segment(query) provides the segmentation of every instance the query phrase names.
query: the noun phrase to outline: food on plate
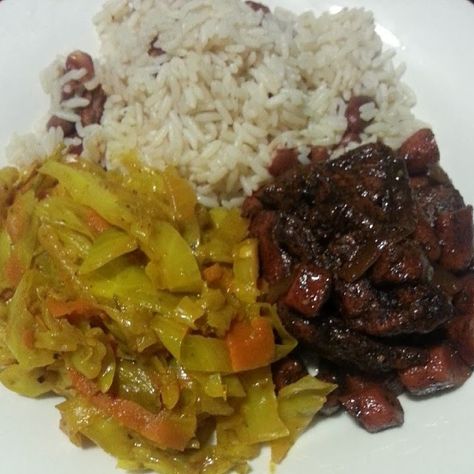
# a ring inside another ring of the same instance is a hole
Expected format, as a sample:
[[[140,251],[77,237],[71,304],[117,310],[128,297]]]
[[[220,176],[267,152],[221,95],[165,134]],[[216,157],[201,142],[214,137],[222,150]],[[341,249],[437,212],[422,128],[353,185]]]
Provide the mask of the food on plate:
[[[44,88],[51,97],[50,117],[58,117],[62,122],[49,132],[48,153],[66,137],[66,144],[85,158],[105,162],[108,167],[119,167],[124,151],[135,151],[146,165],[160,169],[172,164],[194,186],[200,202],[208,206],[237,205],[269,178],[268,166],[280,148],[297,149],[299,159],[305,162],[312,148],[340,146],[336,153],[346,146],[379,140],[398,148],[405,138],[421,127],[411,112],[415,97],[400,80],[404,67],[392,63],[393,52],[384,48],[376,32],[372,14],[360,9],[344,9],[336,14],[325,13],[316,18],[312,11],[297,15],[280,8],[271,11],[255,2],[236,0],[170,0],[129,2],[125,0],[113,0],[107,2],[95,19],[101,45],[100,54],[92,59],[83,53],[74,52],[58,59],[42,76]],[[39,159],[43,153],[44,143],[30,140],[27,147],[10,147],[15,159],[22,160],[33,153]],[[108,96],[101,114],[103,92]],[[93,123],[101,116],[100,124]]]
[[[2,192],[1,259],[0,382],[20,394],[35,397],[52,391],[68,399],[59,405],[62,428],[77,445],[87,437],[118,458],[120,466],[129,469],[149,468],[162,472],[202,472],[205,467],[215,473],[244,468],[247,461],[258,453],[260,443],[271,442],[274,460],[279,462],[322,405],[333,386],[305,374],[289,381],[276,394],[274,390],[270,364],[287,356],[297,343],[283,328],[273,306],[259,301],[257,241],[247,237],[248,225],[237,209],[214,208],[210,210],[198,205],[192,187],[171,168],[159,173],[137,165],[132,156],[126,173],[103,170],[100,166],[85,161],[64,163],[58,154],[26,171],[6,168],[1,171]],[[209,438],[215,429],[216,443]]]
[[[439,165],[439,151],[432,131],[412,116],[413,94],[399,81],[404,67],[394,65],[376,32],[371,12],[344,9],[334,13],[297,15],[256,2],[235,0],[108,0],[95,20],[101,43],[101,54],[94,58],[80,48],[55,61],[41,77],[52,103],[41,133],[13,139],[7,154],[19,167],[0,170],[0,382],[16,392],[33,398],[53,391],[67,399],[59,405],[62,428],[76,445],[88,438],[116,457],[125,470],[150,469],[163,473],[204,473],[246,472],[264,442],[271,446],[272,460],[279,463],[318,412],[328,416],[343,407],[370,433],[403,424],[404,414],[398,396],[406,390],[417,397],[464,384],[474,365],[474,291],[472,211]]]
[[[432,132],[425,128],[410,136],[396,152],[381,143],[362,145],[333,160],[317,161],[305,166],[295,162],[271,182],[263,186],[244,202],[244,214],[250,218],[250,232],[259,242],[262,274],[270,286],[268,292],[272,302],[278,302],[279,314],[285,327],[309,353],[318,357],[323,366],[322,378],[339,384],[329,403],[333,412],[339,403],[367,430],[373,432],[403,424],[403,410],[396,397],[405,390],[419,396],[462,385],[469,376],[474,365],[473,296],[473,231],[472,206],[466,206],[463,199],[439,164],[439,151]]]

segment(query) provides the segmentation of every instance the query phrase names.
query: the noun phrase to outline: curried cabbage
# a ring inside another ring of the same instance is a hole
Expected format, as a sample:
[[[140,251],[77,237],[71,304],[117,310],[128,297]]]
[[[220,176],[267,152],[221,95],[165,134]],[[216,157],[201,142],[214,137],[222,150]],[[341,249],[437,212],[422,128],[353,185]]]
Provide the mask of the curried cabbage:
[[[10,168],[0,172],[0,383],[25,396],[34,397],[53,392],[67,398],[59,406],[62,428],[76,445],[88,438],[118,459],[118,466],[128,470],[149,469],[162,473],[203,473],[248,472],[248,460],[257,455],[262,443],[270,443],[274,461],[281,461],[299,434],[307,427],[333,387],[308,376],[275,394],[270,365],[293,350],[297,342],[285,331],[273,306],[265,303],[258,282],[258,242],[248,237],[247,222],[236,209],[207,209],[199,206],[191,186],[171,168],[159,173],[130,162],[126,173],[106,171],[94,164],[84,162],[66,163],[53,156],[39,166],[21,173]]]

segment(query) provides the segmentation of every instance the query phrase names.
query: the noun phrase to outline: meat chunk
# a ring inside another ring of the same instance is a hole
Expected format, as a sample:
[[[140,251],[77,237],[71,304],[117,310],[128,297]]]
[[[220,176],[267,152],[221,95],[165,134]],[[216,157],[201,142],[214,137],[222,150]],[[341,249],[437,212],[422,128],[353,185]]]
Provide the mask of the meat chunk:
[[[448,323],[447,328],[448,337],[451,343],[458,351],[460,356],[467,365],[474,368],[474,312],[472,313],[466,313],[458,316]]]
[[[422,363],[426,360],[424,350],[407,346],[390,346],[370,337],[349,329],[339,318],[323,318],[310,321],[294,316],[279,304],[279,313],[283,323],[288,331],[305,347],[313,350],[321,356],[335,364],[353,368],[364,372],[375,373],[387,372],[404,367],[409,367]]]
[[[409,174],[413,175],[426,173],[429,167],[439,161],[440,154],[434,135],[431,130],[426,128],[418,131],[411,136],[403,143],[398,151],[398,155],[405,160]]]
[[[437,218],[435,227],[441,243],[441,251],[440,264],[449,270],[454,271],[461,271],[467,269],[471,262],[473,255],[473,232],[472,209],[471,205],[452,212],[443,212]]]
[[[428,259],[432,262],[436,262],[440,258],[441,254],[441,249],[438,238],[433,228],[428,220],[424,216],[420,211],[418,214],[418,218],[415,230],[413,237],[421,246],[425,252]]]
[[[283,299],[283,303],[307,317],[313,317],[319,314],[320,309],[327,300],[330,294],[332,277],[330,272],[326,269],[309,264],[297,266],[290,288]]]
[[[298,164],[298,152],[296,148],[279,148],[274,152],[271,164],[268,168],[270,174],[275,177],[280,175]]]
[[[341,407],[339,399],[342,393],[342,383],[344,375],[336,365],[332,364],[325,360],[319,359],[318,368],[317,379],[336,385],[336,388],[326,397],[326,401],[320,412],[324,416],[331,416],[337,412],[338,412]]]
[[[422,333],[429,333],[453,317],[454,311],[449,299],[439,290],[433,286],[424,284],[412,285],[405,285],[385,290],[373,290],[368,283],[362,281],[350,284],[340,283],[335,287],[339,296],[341,312],[346,318],[347,324],[352,328],[376,336],[393,336],[401,334]]]
[[[446,295],[451,298],[458,294],[461,290],[461,284],[459,279],[451,272],[447,270],[439,265],[434,265],[433,269],[432,284],[440,290]]]
[[[400,377],[401,381],[407,390],[414,395],[420,396],[427,395],[442,390],[458,387],[464,383],[471,374],[469,367],[463,361],[455,349],[447,344],[441,344],[430,349],[428,353],[428,361],[423,365],[416,366],[400,371]]]
[[[336,284],[335,290],[338,297],[338,303],[342,314],[347,318],[356,318],[364,316],[366,314],[370,314],[376,311],[380,311],[377,292],[367,279],[362,279],[353,283],[346,283],[339,280]]]
[[[254,237],[258,238],[259,242],[259,249],[262,271],[262,276],[270,283],[275,283],[289,276],[291,263],[290,259],[279,247],[274,237],[274,232],[277,220],[276,213],[269,211],[262,211],[255,216],[251,221],[250,228],[250,234]]]
[[[276,392],[278,392],[283,388],[296,382],[308,374],[308,373],[300,357],[293,353],[272,364],[272,368],[273,380]]]
[[[363,232],[354,231],[344,235],[330,244],[325,255],[326,261],[330,261],[335,272],[339,277],[348,282],[352,282],[363,276],[381,256],[382,252],[382,247],[378,245],[376,241],[367,239]]]
[[[363,428],[372,433],[402,425],[404,420],[404,414],[402,406],[394,394],[381,385],[373,384],[368,384],[340,397],[341,404],[346,410]]]
[[[241,211],[243,216],[248,218],[252,218],[258,214],[263,208],[262,204],[256,196],[252,195],[246,198],[243,203]]]
[[[445,212],[451,212],[459,210],[465,206],[463,198],[457,190],[451,185],[430,185],[412,190],[417,205],[430,225],[434,226],[438,215]]]
[[[350,372],[345,375],[341,385],[345,394],[361,390],[369,385],[379,385],[396,395],[403,393],[402,386],[397,374],[391,372],[377,375],[352,372]]]
[[[474,313],[474,273],[470,272],[459,282],[459,290],[453,300],[453,303],[456,309],[459,314],[469,314]]]
[[[413,283],[428,280],[432,269],[427,258],[421,248],[412,241],[405,241],[404,243],[388,245],[384,250],[372,268],[371,277],[372,282],[378,285],[409,283]]]
[[[291,255],[302,261],[314,261],[321,252],[318,242],[314,235],[303,220],[297,216],[280,213],[275,231],[275,235],[280,247],[284,249]]]
[[[371,144],[362,146],[345,154],[341,158],[328,162],[329,178],[335,187],[335,192],[337,196],[333,205],[338,205],[341,210],[339,214],[331,212],[330,216],[334,219],[333,224],[339,232],[344,232],[345,225],[352,231],[366,231],[366,235],[371,241],[375,235],[380,239],[401,238],[412,233],[415,228],[414,204],[405,169],[401,160],[394,157],[390,149],[381,144]]]

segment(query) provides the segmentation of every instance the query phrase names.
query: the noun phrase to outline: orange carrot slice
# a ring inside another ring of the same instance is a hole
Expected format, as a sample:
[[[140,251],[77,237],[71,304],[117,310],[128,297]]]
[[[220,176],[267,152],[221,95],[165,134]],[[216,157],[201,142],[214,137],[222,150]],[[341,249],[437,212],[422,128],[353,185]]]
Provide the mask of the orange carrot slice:
[[[262,318],[255,318],[250,321],[239,321],[234,323],[226,336],[226,343],[229,350],[232,366],[235,371],[249,370],[264,366],[270,363],[275,353],[275,345],[272,326],[269,320]]]

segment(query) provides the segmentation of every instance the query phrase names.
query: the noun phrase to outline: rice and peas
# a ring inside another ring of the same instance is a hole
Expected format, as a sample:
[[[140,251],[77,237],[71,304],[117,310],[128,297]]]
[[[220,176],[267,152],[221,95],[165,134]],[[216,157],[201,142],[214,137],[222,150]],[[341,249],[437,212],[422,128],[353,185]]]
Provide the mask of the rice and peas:
[[[121,156],[133,151],[144,164],[160,169],[171,163],[194,185],[200,202],[207,206],[236,206],[269,177],[267,169],[274,151],[280,147],[298,147],[301,161],[305,161],[310,145],[337,146],[346,128],[345,108],[350,96],[361,95],[372,97],[374,101],[361,107],[362,118],[371,122],[361,135],[361,142],[382,140],[391,147],[398,147],[404,139],[421,126],[410,112],[415,97],[400,80],[404,66],[395,67],[392,62],[393,52],[385,50],[375,31],[372,14],[363,10],[344,10],[336,14],[323,13],[319,18],[310,12],[298,16],[278,8],[271,14],[254,10],[243,2],[234,0],[116,1],[108,2],[94,20],[101,40],[101,55],[95,61],[97,75],[89,89],[101,84],[108,97],[100,125],[81,126],[77,109],[87,105],[87,100],[80,98],[61,103],[61,87],[71,79],[79,80],[86,71],[72,70],[63,77],[64,59],[59,59],[43,75],[44,88],[52,97],[51,112],[75,123],[84,146],[83,157],[98,161],[104,159],[108,167],[120,166]],[[13,158],[35,157],[53,148],[63,138],[58,130],[50,130],[48,137],[17,141],[9,149]],[[149,55],[150,45],[160,48],[163,54]]]
[[[236,206],[269,178],[268,167],[275,151],[281,148],[297,148],[300,161],[305,162],[312,146],[327,146],[336,155],[342,151],[341,140],[347,127],[346,106],[351,96],[368,96],[374,99],[361,107],[361,117],[369,123],[359,138],[363,142],[381,140],[395,148],[420,126],[410,111],[415,98],[399,80],[404,68],[392,66],[392,53],[383,50],[381,40],[375,33],[372,15],[362,10],[344,10],[334,15],[324,14],[316,19],[311,12],[298,16],[278,9],[273,13],[253,9],[240,0],[140,1],[113,0],[108,2],[95,20],[102,44],[101,56],[95,60],[95,76],[84,82],[85,96],[64,98],[64,87],[72,81],[82,81],[88,72],[81,68],[64,72],[64,58],[53,63],[43,75],[44,89],[51,97],[51,115],[74,125],[77,136],[65,138],[61,128],[50,128],[48,132],[18,138],[12,141],[7,153],[18,162],[33,161],[52,154],[63,143],[67,151],[80,146],[96,180],[103,175],[94,163],[99,163],[109,169],[123,168],[132,155],[145,165],[162,170],[171,164],[194,186],[199,202],[205,206]],[[107,96],[100,122],[84,126],[81,115],[92,99],[85,98],[101,85]],[[97,403],[107,403],[106,394],[91,394],[91,384],[82,377],[75,384]],[[220,473],[230,467],[244,468],[244,460],[257,454],[249,448],[231,465],[221,460]],[[50,175],[61,181],[70,172],[49,163]],[[124,464],[123,468],[147,465],[140,457],[140,464]],[[149,465],[153,468],[166,470],[166,466]],[[112,186],[118,177],[111,173]],[[273,391],[270,374],[267,386]],[[218,211],[214,221],[223,218]]]

